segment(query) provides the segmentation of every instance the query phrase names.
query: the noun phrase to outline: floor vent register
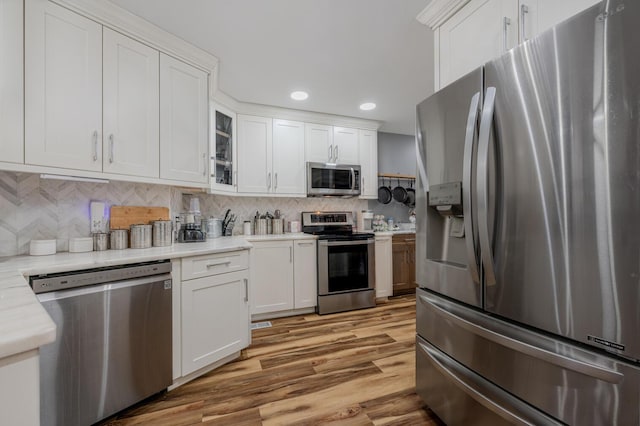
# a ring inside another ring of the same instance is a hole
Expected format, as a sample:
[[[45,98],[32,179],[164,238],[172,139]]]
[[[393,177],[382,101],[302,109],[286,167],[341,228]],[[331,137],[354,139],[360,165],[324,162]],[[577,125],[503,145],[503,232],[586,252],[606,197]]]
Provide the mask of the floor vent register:
[[[272,325],[270,321],[264,321],[262,322],[252,323],[251,326],[251,330],[255,330],[259,329],[272,327]]]

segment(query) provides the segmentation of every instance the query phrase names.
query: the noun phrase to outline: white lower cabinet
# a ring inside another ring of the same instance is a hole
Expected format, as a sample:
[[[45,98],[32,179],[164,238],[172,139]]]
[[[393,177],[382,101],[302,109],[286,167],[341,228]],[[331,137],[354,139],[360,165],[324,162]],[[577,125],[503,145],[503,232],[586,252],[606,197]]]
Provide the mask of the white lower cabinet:
[[[251,314],[253,315],[293,309],[294,304],[293,243],[290,239],[286,241],[268,241],[252,242],[253,246],[251,258],[251,278],[252,292]]]
[[[294,309],[314,307],[317,305],[317,245],[315,240],[308,241],[303,240],[299,241],[294,241]]]
[[[376,235],[375,240],[375,265],[376,287],[376,298],[393,296],[393,285],[392,242],[392,236],[380,236]]]
[[[279,240],[277,241],[252,241],[251,270],[251,315],[267,314],[306,308],[313,308],[317,303],[316,240]]]
[[[185,258],[182,262],[183,279],[181,283],[181,358],[182,376],[185,376],[237,352],[249,345],[250,339],[249,310],[249,272],[245,263],[245,269],[233,272],[213,272],[208,276],[184,280],[186,274],[195,269],[189,265],[196,261],[202,261],[203,255],[193,258]],[[211,265],[228,264],[228,254],[223,253],[210,256]]]

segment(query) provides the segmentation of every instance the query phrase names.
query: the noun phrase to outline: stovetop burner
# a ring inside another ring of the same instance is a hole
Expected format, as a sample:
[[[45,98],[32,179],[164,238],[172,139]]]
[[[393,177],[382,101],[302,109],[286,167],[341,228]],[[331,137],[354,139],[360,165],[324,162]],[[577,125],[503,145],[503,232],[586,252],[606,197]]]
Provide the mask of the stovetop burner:
[[[302,212],[302,232],[310,234],[317,235],[319,240],[343,241],[366,240],[374,237],[373,233],[353,233],[353,216],[352,212]]]
[[[318,240],[341,241],[354,241],[367,240],[376,236],[372,233],[350,233],[348,234],[322,234],[318,235]]]

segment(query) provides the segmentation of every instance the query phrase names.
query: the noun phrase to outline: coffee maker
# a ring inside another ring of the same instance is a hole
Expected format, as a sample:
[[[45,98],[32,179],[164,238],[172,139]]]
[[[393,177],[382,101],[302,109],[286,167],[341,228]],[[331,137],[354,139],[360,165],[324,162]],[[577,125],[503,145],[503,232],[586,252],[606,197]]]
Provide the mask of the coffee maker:
[[[369,210],[364,210],[356,212],[357,224],[357,228],[358,232],[371,232],[373,229],[373,220],[374,216],[373,211]]]
[[[199,214],[194,214],[192,211],[187,213],[181,213],[179,219],[180,226],[177,232],[177,236],[176,240],[181,243],[188,242],[194,242],[205,241],[205,234],[202,229]]]

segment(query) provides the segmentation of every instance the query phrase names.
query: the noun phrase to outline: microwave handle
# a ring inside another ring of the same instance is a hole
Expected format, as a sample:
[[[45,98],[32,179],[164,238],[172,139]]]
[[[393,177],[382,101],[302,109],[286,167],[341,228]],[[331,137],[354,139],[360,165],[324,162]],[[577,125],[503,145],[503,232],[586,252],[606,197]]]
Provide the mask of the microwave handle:
[[[350,168],[351,180],[351,190],[354,190],[356,185],[356,181],[355,172],[353,167]]]

